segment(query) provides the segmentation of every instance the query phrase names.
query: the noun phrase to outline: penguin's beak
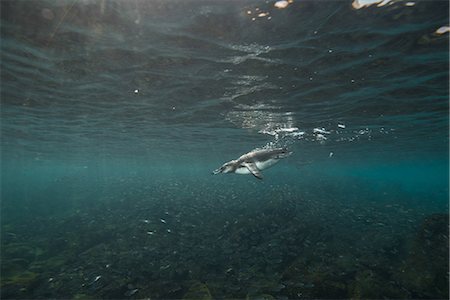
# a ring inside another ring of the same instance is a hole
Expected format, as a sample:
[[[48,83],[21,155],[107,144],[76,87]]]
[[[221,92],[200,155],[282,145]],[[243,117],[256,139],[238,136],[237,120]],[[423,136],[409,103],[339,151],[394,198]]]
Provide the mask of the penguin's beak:
[[[224,168],[225,167],[220,167],[222,168],[219,168],[213,171],[212,174],[214,175],[218,175],[216,174],[222,173],[222,172]]]

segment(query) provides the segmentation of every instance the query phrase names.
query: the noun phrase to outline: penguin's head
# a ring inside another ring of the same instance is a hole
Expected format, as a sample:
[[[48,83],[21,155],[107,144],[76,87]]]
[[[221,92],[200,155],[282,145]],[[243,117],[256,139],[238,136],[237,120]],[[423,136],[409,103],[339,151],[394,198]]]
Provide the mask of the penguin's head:
[[[236,165],[237,161],[233,160],[224,164],[219,168],[213,171],[214,176],[215,175],[221,173],[230,173],[235,171],[236,169]]]

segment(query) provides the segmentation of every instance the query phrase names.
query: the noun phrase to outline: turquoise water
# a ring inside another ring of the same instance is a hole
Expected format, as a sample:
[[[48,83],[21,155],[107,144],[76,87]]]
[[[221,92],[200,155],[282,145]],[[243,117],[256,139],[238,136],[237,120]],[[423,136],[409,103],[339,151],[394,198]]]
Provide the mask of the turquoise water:
[[[383,298],[448,299],[449,106],[449,34],[435,32],[448,24],[448,1],[395,1],[383,6],[352,8],[352,1],[294,1],[285,8],[275,8],[275,1],[38,1],[1,1],[1,297],[5,299],[146,299],[298,299],[329,298],[379,299]],[[249,151],[264,147],[287,147],[294,154],[263,172],[263,181],[249,175],[226,174],[212,175],[211,171]]]

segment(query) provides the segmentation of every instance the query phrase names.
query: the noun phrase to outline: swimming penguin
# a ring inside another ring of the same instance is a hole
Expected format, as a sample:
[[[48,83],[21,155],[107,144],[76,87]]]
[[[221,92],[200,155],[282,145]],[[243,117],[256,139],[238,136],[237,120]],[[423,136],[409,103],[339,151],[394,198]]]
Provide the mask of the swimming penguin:
[[[214,175],[221,173],[251,174],[253,174],[256,178],[261,179],[263,178],[261,170],[266,169],[277,163],[280,159],[285,158],[293,154],[285,148],[275,148],[273,149],[257,149],[245,154],[241,156],[236,160],[232,160],[224,164],[219,168],[213,171]]]

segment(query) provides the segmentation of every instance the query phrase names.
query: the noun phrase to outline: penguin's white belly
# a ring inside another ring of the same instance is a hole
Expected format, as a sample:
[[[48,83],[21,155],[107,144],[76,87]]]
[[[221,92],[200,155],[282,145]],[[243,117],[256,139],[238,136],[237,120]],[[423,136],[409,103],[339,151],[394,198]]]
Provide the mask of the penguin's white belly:
[[[250,174],[250,171],[245,167],[240,167],[236,169],[235,173],[238,174]]]
[[[275,164],[280,160],[276,159],[268,159],[270,160],[263,161],[259,161],[255,162],[256,167],[260,170],[263,170],[268,168]],[[237,174],[248,174],[252,173],[248,170],[248,168],[243,166],[238,168],[237,168],[235,172]]]
[[[255,163],[258,169],[263,170],[268,168],[275,164],[280,160],[277,159],[271,159],[264,161]]]

